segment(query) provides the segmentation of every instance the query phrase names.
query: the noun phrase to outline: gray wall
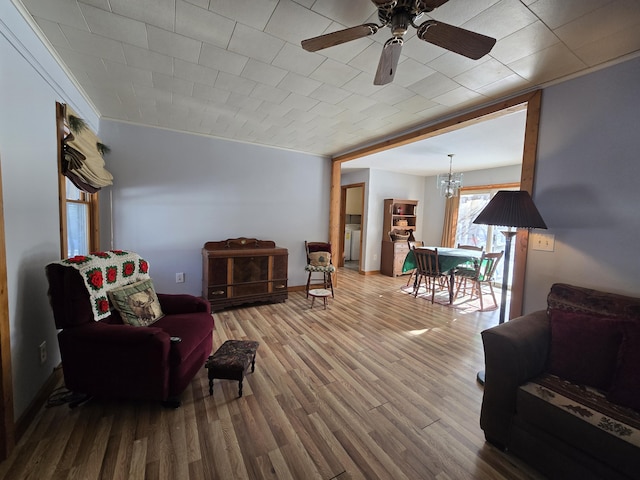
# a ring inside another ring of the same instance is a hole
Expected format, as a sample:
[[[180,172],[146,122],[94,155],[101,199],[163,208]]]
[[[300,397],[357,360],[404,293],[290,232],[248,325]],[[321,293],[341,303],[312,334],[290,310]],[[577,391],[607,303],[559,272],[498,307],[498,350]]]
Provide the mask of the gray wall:
[[[640,120],[640,96],[638,88],[640,77],[640,57],[627,62],[545,89],[543,93],[534,199],[551,233],[555,235],[555,252],[529,251],[525,289],[525,312],[545,307],[548,290],[553,282],[564,282],[637,296],[640,296],[640,256],[638,252],[638,237],[640,233]]]
[[[44,271],[45,264],[60,258],[57,156],[55,113],[55,101],[68,103],[97,130],[97,117],[46,51],[41,43],[10,2],[0,2],[0,156],[2,179],[11,351],[15,418],[20,417],[60,361],[53,318],[47,299],[47,284]],[[43,340],[47,342],[48,360],[40,365],[38,347]]]
[[[202,247],[206,241],[218,241],[241,236],[275,241],[277,245],[289,249],[289,286],[297,286],[306,284],[304,241],[328,239],[330,174],[330,160],[322,157],[166,130],[102,120],[100,131],[101,139],[112,148],[106,160],[115,179],[112,187],[105,189],[101,209],[101,231],[103,235],[102,248],[110,248],[110,227],[113,223],[113,248],[136,251],[150,262],[150,272],[157,290],[166,293],[186,293],[202,295]],[[185,272],[185,283],[175,283],[176,272]],[[110,213],[109,195],[113,208]]]

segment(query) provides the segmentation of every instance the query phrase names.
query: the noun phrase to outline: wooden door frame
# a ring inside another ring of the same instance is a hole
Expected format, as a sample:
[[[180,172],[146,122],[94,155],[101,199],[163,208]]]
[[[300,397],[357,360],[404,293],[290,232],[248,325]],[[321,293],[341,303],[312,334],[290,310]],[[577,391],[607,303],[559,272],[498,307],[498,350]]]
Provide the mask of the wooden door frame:
[[[376,153],[453,131],[494,118],[527,109],[520,185],[520,189],[532,193],[535,174],[542,90],[536,90],[474,110],[394,138],[382,141],[333,158],[331,176],[329,232],[330,241],[335,245],[340,245],[340,212],[341,194],[340,183],[342,163]],[[527,230],[520,229],[516,237],[515,251],[509,319],[522,315],[528,240],[529,234]]]
[[[345,255],[344,254],[345,241],[346,219],[346,198],[348,189],[362,187],[362,202],[363,210],[361,216],[362,217],[361,224],[361,232],[363,231],[364,223],[364,194],[366,187],[365,182],[361,182],[357,183],[351,184],[341,186],[340,215],[340,238],[338,254],[339,258],[338,266],[343,267]],[[362,234],[360,240],[360,253],[362,250]],[[361,254],[359,257],[359,266],[358,271],[361,272],[360,264]]]
[[[15,427],[13,397],[10,328],[10,320],[8,302],[8,287],[6,255],[4,217],[2,185],[1,162],[0,165],[0,461],[5,460],[9,455],[15,446]]]

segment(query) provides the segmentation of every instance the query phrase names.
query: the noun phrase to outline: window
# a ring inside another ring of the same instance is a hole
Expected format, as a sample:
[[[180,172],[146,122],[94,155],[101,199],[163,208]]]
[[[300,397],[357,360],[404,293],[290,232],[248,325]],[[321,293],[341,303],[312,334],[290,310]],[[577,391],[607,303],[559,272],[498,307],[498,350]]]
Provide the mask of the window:
[[[66,237],[67,249],[66,256],[86,255],[92,251],[90,230],[91,222],[91,211],[92,195],[81,191],[67,178],[65,178],[66,202]]]
[[[471,189],[467,188],[460,192],[458,215],[456,227],[456,244],[471,245],[484,247],[486,252],[497,252],[504,251],[506,247],[506,237],[501,233],[505,227],[473,224],[473,221],[489,202],[498,190],[518,190],[519,186],[511,184],[507,186],[493,187],[479,187]],[[502,269],[498,268],[496,272],[496,282],[501,283],[502,279]],[[516,250],[512,248],[510,261],[512,262]]]

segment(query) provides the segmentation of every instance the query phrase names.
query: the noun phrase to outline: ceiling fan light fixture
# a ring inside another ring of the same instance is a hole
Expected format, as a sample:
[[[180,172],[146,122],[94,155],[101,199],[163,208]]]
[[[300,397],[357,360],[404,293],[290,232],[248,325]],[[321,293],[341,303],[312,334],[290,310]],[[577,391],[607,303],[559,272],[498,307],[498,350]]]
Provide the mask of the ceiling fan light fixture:
[[[392,16],[391,25],[391,30],[394,37],[404,36],[412,22],[412,18],[408,11],[404,10],[401,10]]]

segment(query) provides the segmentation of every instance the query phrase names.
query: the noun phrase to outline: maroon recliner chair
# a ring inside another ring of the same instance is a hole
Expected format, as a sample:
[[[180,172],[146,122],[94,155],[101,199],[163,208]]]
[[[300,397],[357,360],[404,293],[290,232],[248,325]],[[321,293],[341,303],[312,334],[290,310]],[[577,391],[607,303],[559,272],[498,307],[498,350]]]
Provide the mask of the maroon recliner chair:
[[[214,322],[208,302],[201,298],[183,294],[157,294],[164,316],[149,326],[133,326],[125,324],[117,311],[106,312],[106,317],[96,321],[91,297],[81,273],[75,267],[52,263],[45,268],[49,284],[49,299],[53,310],[56,327],[61,330],[58,335],[58,339],[66,388],[75,394],[91,397],[113,399],[158,400],[169,406],[176,407],[180,405],[180,396],[211,353]]]

